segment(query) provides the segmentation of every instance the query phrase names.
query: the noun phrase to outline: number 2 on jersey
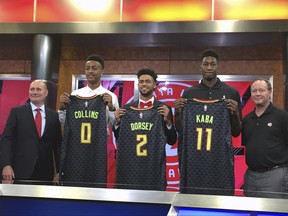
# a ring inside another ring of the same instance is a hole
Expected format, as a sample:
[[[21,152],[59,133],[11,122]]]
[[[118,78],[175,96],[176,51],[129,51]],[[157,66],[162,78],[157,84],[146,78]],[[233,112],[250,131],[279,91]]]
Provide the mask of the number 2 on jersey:
[[[212,128],[205,128],[206,134],[206,151],[210,151],[211,150],[212,136]],[[202,148],[203,132],[203,128],[196,128],[197,134],[197,150],[199,150],[199,152]]]
[[[137,134],[136,137],[137,144],[136,145],[136,152],[137,156],[147,156],[147,149],[144,149],[144,147],[147,143],[147,135],[145,134]]]

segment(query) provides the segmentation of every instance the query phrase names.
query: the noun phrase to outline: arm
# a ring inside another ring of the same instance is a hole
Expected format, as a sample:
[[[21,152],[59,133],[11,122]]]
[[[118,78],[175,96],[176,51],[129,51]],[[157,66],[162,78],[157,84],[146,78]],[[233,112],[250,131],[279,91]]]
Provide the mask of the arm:
[[[59,183],[59,175],[60,161],[61,153],[62,139],[62,135],[61,124],[59,120],[58,113],[57,116],[55,120],[56,122],[54,135],[55,140],[54,141],[54,145],[53,150],[55,162],[55,173],[53,181],[55,185]]]
[[[181,119],[181,114],[182,110],[187,102],[187,99],[183,98],[179,98],[174,101],[175,113],[175,126],[177,131],[179,132],[181,128],[182,124]]]
[[[159,114],[163,115],[164,125],[164,131],[167,138],[167,143],[171,145],[175,144],[177,140],[177,134],[174,125],[173,120],[173,116],[171,107],[165,104],[157,108]]]
[[[15,142],[16,130],[16,116],[15,109],[11,109],[10,113],[5,126],[0,145],[0,156],[1,160],[2,178],[2,179],[6,181],[2,183],[12,183],[12,181],[15,177],[14,171],[12,166],[13,150],[13,143]]]
[[[115,121],[113,126],[113,130],[114,134],[116,140],[118,140],[119,136],[120,126],[122,116],[125,114],[126,110],[127,109],[123,109],[119,108],[114,112],[115,117]]]
[[[64,127],[66,118],[66,110],[59,110],[58,112],[59,116],[59,120],[61,124],[62,127]]]
[[[181,110],[182,112],[181,108],[177,108],[179,109],[175,109],[175,126],[177,131],[179,132],[181,128],[182,124],[181,119]]]
[[[58,114],[59,112],[59,119],[62,126],[64,127],[65,123],[66,115],[66,104],[67,104],[71,102],[69,96],[69,94],[65,92],[60,95],[59,104],[60,104]]]
[[[241,131],[241,123],[239,115],[231,115],[231,124],[232,136],[234,137],[238,137],[240,135]]]
[[[244,118],[241,125],[241,136],[242,134],[241,139],[241,146],[246,146],[246,142],[245,129],[245,118]]]
[[[232,99],[227,99],[226,102],[227,107],[230,111],[231,121],[231,129],[232,135],[233,137],[237,137],[240,135],[241,131],[241,117],[242,119],[241,110],[240,97],[238,97],[238,101],[236,101]]]
[[[108,126],[111,128],[113,125],[115,121],[115,117],[114,113],[117,108],[119,108],[119,105],[117,97],[115,94],[104,93],[103,95],[103,99],[105,103],[108,108],[107,110],[108,118]]]
[[[60,162],[60,158],[62,142],[62,133],[60,121],[58,119],[58,115],[57,113],[55,120],[54,131],[53,135],[54,134],[53,148],[55,159],[55,165],[56,171],[58,174],[59,170]]]

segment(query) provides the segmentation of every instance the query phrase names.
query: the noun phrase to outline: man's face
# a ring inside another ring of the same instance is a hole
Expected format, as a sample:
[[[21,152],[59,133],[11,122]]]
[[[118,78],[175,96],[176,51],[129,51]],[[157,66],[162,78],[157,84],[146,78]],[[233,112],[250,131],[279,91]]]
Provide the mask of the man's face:
[[[37,106],[42,106],[44,103],[46,96],[47,98],[48,92],[47,87],[43,81],[37,80],[38,81],[34,81],[30,84],[29,93],[29,97],[31,102]]]
[[[208,57],[203,58],[201,66],[201,70],[202,74],[204,80],[210,81],[215,79],[217,75],[217,71],[219,66],[218,67],[218,63],[215,57],[208,56]]]
[[[149,75],[143,75],[139,77],[138,82],[138,88],[142,96],[146,97],[153,94],[154,90],[156,87],[156,83],[153,78]]]
[[[100,82],[102,73],[102,68],[101,64],[97,61],[96,61],[90,60],[92,61],[87,61],[85,66],[85,70],[86,78],[88,82],[89,83],[94,84]]]
[[[262,107],[270,103],[271,96],[271,92],[268,89],[267,83],[265,81],[261,80],[257,80],[252,84],[250,89],[251,91],[251,96],[252,100],[255,105],[255,106]]]

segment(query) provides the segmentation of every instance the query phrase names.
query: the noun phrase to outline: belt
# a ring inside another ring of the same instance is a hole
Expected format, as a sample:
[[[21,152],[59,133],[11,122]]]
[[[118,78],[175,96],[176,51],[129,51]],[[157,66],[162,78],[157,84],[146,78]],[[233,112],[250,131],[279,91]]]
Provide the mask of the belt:
[[[272,167],[267,168],[263,168],[255,170],[251,169],[254,171],[257,172],[264,172],[276,169],[281,168],[283,168],[288,167],[288,164],[282,164],[280,165],[276,165]]]

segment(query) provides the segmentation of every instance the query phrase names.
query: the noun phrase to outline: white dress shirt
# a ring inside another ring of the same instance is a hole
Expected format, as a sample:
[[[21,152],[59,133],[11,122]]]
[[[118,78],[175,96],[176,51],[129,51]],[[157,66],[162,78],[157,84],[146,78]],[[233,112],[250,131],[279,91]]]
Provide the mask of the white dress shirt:
[[[46,116],[45,107],[43,104],[40,108],[39,106],[40,110],[41,117],[42,123],[41,132],[41,136],[43,135],[46,123]],[[34,118],[34,120],[37,112],[37,108],[39,107],[35,106],[31,101],[30,103],[32,110]]]
[[[111,95],[112,97],[112,103],[113,105],[116,109],[119,108],[119,105],[117,97],[114,93],[105,88],[101,85],[99,87],[93,90],[87,86],[73,91],[71,94],[72,95],[78,95],[82,97],[90,97],[96,95],[101,95],[105,93],[107,93]],[[115,121],[114,111],[109,111],[109,109],[107,105],[106,107],[106,112],[107,128],[109,127],[111,128]],[[66,115],[66,111],[64,110],[59,110],[59,119],[61,123],[62,126],[66,125],[65,124]]]

